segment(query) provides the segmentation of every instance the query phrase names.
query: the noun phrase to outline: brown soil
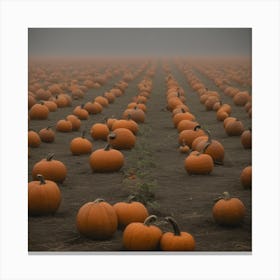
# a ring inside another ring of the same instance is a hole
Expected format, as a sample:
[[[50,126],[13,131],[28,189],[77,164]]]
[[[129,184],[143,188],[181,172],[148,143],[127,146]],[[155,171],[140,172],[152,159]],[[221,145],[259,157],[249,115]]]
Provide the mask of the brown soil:
[[[242,169],[251,163],[251,150],[245,150],[240,143],[240,137],[228,137],[224,131],[222,122],[217,122],[214,111],[206,111],[204,107],[199,101],[197,94],[192,91],[182,73],[173,65],[171,69],[174,76],[186,92],[186,102],[199,123],[211,131],[213,138],[221,142],[225,148],[225,160],[224,165],[216,165],[212,174],[205,176],[191,176],[186,173],[183,163],[186,156],[178,152],[177,131],[173,126],[170,112],[165,110],[166,102],[165,95],[166,89],[164,79],[165,75],[159,62],[156,69],[156,74],[153,79],[153,88],[151,96],[147,104],[146,122],[141,124],[136,147],[130,151],[123,151],[127,161],[121,172],[105,174],[92,173],[88,161],[89,156],[72,156],[69,149],[69,143],[75,137],[79,136],[81,132],[63,133],[57,132],[55,142],[51,144],[44,143],[38,148],[31,148],[29,161],[28,180],[31,181],[31,171],[34,164],[51,152],[55,153],[55,157],[66,164],[68,172],[67,177],[63,184],[59,185],[62,193],[62,202],[56,214],[52,216],[42,217],[28,217],[28,251],[51,251],[55,252],[66,251],[123,251],[122,242],[122,231],[118,230],[112,239],[107,241],[95,241],[83,237],[78,233],[75,225],[77,212],[84,203],[94,200],[98,197],[102,197],[111,204],[125,200],[130,193],[135,190],[134,181],[127,178],[127,173],[140,166],[143,172],[141,181],[149,184],[154,197],[147,206],[150,212],[156,214],[161,219],[168,215],[175,217],[182,231],[186,231],[192,234],[196,241],[196,251],[251,251],[251,190],[244,190],[241,185],[239,177]],[[234,196],[238,197],[243,201],[247,210],[245,220],[241,226],[233,228],[219,226],[213,221],[212,214],[213,200],[226,190]],[[125,93],[99,115],[91,115],[88,121],[82,121],[83,127],[90,128],[93,123],[101,122],[103,118],[113,116],[120,117],[126,106],[137,93],[137,84],[145,75],[141,75],[131,82]],[[71,113],[75,106],[87,101],[111,88],[121,77],[115,77],[104,86],[99,89],[90,90],[82,102],[78,100],[74,101],[72,107],[60,109],[50,114],[49,120],[43,121],[29,121],[29,127],[37,131],[53,123]],[[218,90],[223,98],[223,102],[231,104],[233,109],[232,115],[242,120],[246,127],[251,127],[251,122],[243,107],[234,106],[231,98],[226,96],[208,79],[199,73],[195,72],[211,90]],[[93,150],[103,147],[105,142],[101,141],[93,141],[88,134],[87,136],[93,143]],[[161,228],[165,230],[171,230],[170,226],[162,223]]]

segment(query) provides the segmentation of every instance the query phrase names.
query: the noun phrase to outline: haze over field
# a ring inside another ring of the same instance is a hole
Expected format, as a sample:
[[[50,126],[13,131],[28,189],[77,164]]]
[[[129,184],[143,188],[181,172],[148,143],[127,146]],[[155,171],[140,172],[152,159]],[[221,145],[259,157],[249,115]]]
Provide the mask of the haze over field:
[[[74,57],[89,56],[147,56],[151,57],[184,56],[251,56],[251,49],[252,45],[251,38],[252,33],[250,28],[29,28],[28,33],[28,49],[29,57],[48,57],[52,56],[59,57],[70,56]]]

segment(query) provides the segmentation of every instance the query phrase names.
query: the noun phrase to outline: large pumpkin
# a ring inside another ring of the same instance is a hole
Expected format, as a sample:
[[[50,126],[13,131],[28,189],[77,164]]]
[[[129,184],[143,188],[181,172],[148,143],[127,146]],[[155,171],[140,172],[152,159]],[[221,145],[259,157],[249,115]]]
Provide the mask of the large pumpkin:
[[[232,226],[236,226],[240,224],[241,224],[244,219],[246,211],[246,209],[243,203],[240,199],[236,198],[231,198],[228,192],[224,192],[223,194],[215,204],[212,210],[213,217],[216,222],[221,225]]]
[[[29,112],[30,119],[33,120],[43,120],[47,119],[49,114],[49,110],[47,106],[42,103],[43,104],[36,104],[32,106]]]
[[[118,217],[118,223],[120,227],[125,227],[132,222],[144,222],[147,217],[149,216],[147,208],[141,203],[136,201],[131,201],[133,202],[119,202],[113,205],[114,208]]]
[[[108,126],[105,124],[99,123],[97,123],[91,126],[90,133],[93,139],[96,140],[107,140],[109,133],[110,132]]]
[[[192,235],[187,232],[181,232],[177,223],[174,218],[170,217],[166,217],[165,219],[172,225],[174,233],[168,232],[164,233],[161,238],[160,242],[160,246],[163,251],[193,251],[195,248],[195,241]]]
[[[61,193],[56,183],[50,180],[45,180],[41,174],[38,174],[37,177],[39,180],[28,182],[28,215],[43,215],[54,214],[57,210],[60,204],[61,200]]]
[[[188,173],[189,174],[201,174],[201,175],[205,174],[209,174],[213,171],[214,165],[214,163],[212,158],[210,155],[201,153],[196,151],[192,152],[191,152],[189,156],[185,159],[184,164],[185,169]]]
[[[107,144],[104,149],[99,149],[93,152],[90,156],[89,160],[90,166],[93,172],[112,172],[119,171],[122,167],[124,163],[124,157],[122,153],[120,151],[113,149],[110,148],[110,144]]]
[[[145,251],[156,250],[159,246],[160,241],[162,234],[161,229],[156,226],[150,224],[151,222],[156,220],[157,218],[154,214],[145,219],[144,223],[138,222],[133,222],[128,225],[125,229],[123,233],[123,244],[125,249],[135,251]]]
[[[135,146],[136,138],[134,134],[128,129],[124,128],[118,128],[116,129],[108,135],[108,141],[113,148],[118,149],[131,149]]]
[[[100,240],[104,240],[109,239],[113,236],[117,229],[118,224],[118,220],[117,215],[113,207],[102,199],[96,199],[95,201],[84,204],[79,210],[76,219],[76,225],[79,232],[83,235],[92,239]]]
[[[48,158],[43,159],[35,164],[33,167],[32,172],[32,177],[34,181],[36,179],[38,174],[40,174],[46,179],[60,183],[61,183],[65,180],[67,172],[66,166],[61,161],[55,160],[53,159],[54,155],[55,154],[50,154],[46,157]]]

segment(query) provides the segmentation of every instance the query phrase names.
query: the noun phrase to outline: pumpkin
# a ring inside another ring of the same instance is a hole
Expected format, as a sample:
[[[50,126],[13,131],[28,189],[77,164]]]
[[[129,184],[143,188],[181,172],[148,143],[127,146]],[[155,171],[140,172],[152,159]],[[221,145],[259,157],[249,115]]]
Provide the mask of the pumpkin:
[[[92,202],[88,202],[83,205],[79,210],[76,217],[76,225],[79,233],[89,238],[97,240],[104,240],[109,239],[113,236],[117,229],[118,224],[118,220],[117,215],[112,205],[99,198]]]
[[[61,108],[69,106],[68,105],[68,101],[65,96],[57,95],[56,96],[54,100],[55,104],[56,102],[57,107]]]
[[[178,113],[174,115],[172,120],[173,120],[174,127],[177,127],[178,123],[183,120],[189,120],[193,121],[195,120],[195,116],[189,112],[185,112],[183,108],[181,113]]]
[[[37,177],[39,180],[28,182],[28,214],[36,216],[41,215],[47,215],[55,213],[59,207],[61,200],[61,193],[56,183],[50,180],[45,180],[41,174],[37,174]]]
[[[108,136],[108,141],[113,148],[118,149],[131,149],[135,146],[136,138],[134,134],[128,129],[124,128],[118,128],[112,131]]]
[[[34,96],[30,94],[28,94],[28,110],[34,105],[36,104],[36,100]]]
[[[228,122],[225,127],[225,130],[228,136],[239,136],[243,133],[244,129],[244,125],[243,124],[240,120],[236,119]]]
[[[185,112],[189,112],[190,110],[188,106],[184,104],[181,104],[179,105],[172,110],[172,116],[173,116],[179,113],[182,113],[182,108]]]
[[[180,145],[179,150],[181,153],[189,153],[190,151],[190,147],[183,142],[183,143],[184,144]]]
[[[97,114],[102,112],[103,108],[101,104],[97,102],[88,102],[84,105],[84,109],[87,110],[88,113],[91,114]]]
[[[252,134],[251,129],[250,129],[243,131],[243,133],[241,135],[241,142],[242,146],[246,149],[251,149],[252,145]]]
[[[179,133],[184,130],[192,130],[196,127],[200,125],[197,122],[189,120],[185,120],[185,119],[179,122],[177,126],[177,130]]]
[[[95,102],[99,103],[102,107],[108,107],[109,103],[108,99],[102,96],[98,96],[94,99],[94,103]]]
[[[90,156],[89,160],[90,166],[93,172],[112,172],[119,171],[124,164],[124,158],[123,154],[119,151],[114,149],[111,149],[110,144],[107,144],[104,149],[99,149],[93,152]]]
[[[220,108],[216,113],[216,117],[218,121],[223,121],[230,116],[229,115],[225,110],[224,110]]]
[[[222,144],[218,141],[217,140],[213,140],[208,130],[206,130],[208,137],[208,139],[207,140],[203,139],[196,145],[195,150],[199,151],[203,151],[203,153],[210,155],[215,163],[222,164],[224,159],[224,148]]]
[[[71,132],[72,130],[72,122],[68,120],[59,120],[56,125],[56,130],[60,132]]]
[[[229,122],[237,120],[237,118],[233,117],[228,117],[224,119],[223,123],[224,129],[225,127]]]
[[[89,113],[85,108],[84,110],[84,106],[83,104],[79,106],[78,106],[73,110],[73,114],[77,116],[80,120],[87,120],[89,117]]]
[[[137,123],[131,119],[130,115],[128,115],[128,119],[126,120],[121,119],[119,120],[114,121],[114,122],[111,127],[111,128],[113,131],[118,128],[124,128],[128,129],[135,134],[137,134],[139,127]]]
[[[39,135],[42,142],[49,143],[50,143],[54,142],[55,138],[55,133],[51,128],[51,126],[46,127],[48,128],[44,128],[39,131]]]
[[[47,106],[43,104],[43,101],[42,103],[33,105],[29,111],[29,116],[31,120],[45,120],[47,119],[49,114],[49,110]]]
[[[208,174],[212,172],[214,167],[214,163],[212,158],[210,155],[201,153],[196,151],[192,152],[191,152],[189,156],[185,159],[184,164],[185,169],[188,173],[189,174],[199,174],[203,175],[204,174]]]
[[[113,124],[117,119],[112,116],[111,118],[105,118],[106,122],[107,127],[108,125],[109,130],[113,130],[112,129]]]
[[[110,92],[106,92],[102,95],[106,98],[107,98],[107,99],[109,103],[113,103],[114,102],[116,97],[114,93]]]
[[[241,173],[240,178],[242,186],[246,189],[251,188],[252,184],[252,166],[248,166],[244,168]]]
[[[65,180],[67,172],[66,166],[61,161],[55,160],[53,159],[54,155],[55,154],[50,154],[45,158],[38,162],[33,166],[32,173],[32,179],[36,179],[38,174],[41,174],[45,179],[61,183]]]
[[[147,110],[146,105],[142,103],[132,102],[128,104],[127,107],[128,109],[132,109],[136,107],[144,111],[145,113]]]
[[[48,107],[49,111],[51,112],[55,112],[57,110],[57,106],[55,102],[53,101],[44,101],[43,104]]]
[[[70,144],[70,150],[73,156],[74,155],[88,154],[92,152],[92,144],[89,140],[85,138],[85,131],[83,131],[81,137],[77,137],[72,140]]]
[[[81,123],[81,121],[77,116],[73,115],[68,115],[66,118],[66,120],[70,121],[72,125],[72,131],[76,131],[80,129]]]
[[[198,125],[199,126],[194,127],[193,130],[184,130],[179,133],[178,141],[180,145],[181,143],[182,145],[183,141],[190,147],[191,147],[193,142],[197,137],[201,136],[206,135],[203,129]]]
[[[119,202],[114,204],[113,206],[115,210],[118,217],[118,223],[120,227],[125,227],[129,224],[133,222],[144,222],[147,217],[149,216],[147,208],[140,202],[135,201],[131,201],[129,202]]]
[[[136,106],[132,109],[126,109],[123,114],[123,118],[125,119],[130,118],[136,122],[139,123],[144,123],[145,121],[145,115],[144,111],[139,108]],[[131,117],[128,117],[129,116]]]
[[[233,100],[234,104],[238,106],[244,106],[249,100],[250,96],[248,92],[246,91],[241,91],[243,92],[239,92],[234,95]]]
[[[212,211],[213,217],[216,223],[220,225],[232,226],[236,226],[240,224],[244,219],[246,211],[246,209],[243,203],[240,199],[236,198],[231,198],[229,193],[228,192],[224,192],[222,196],[218,198],[218,200],[213,207]]]
[[[99,123],[97,123],[91,126],[90,133],[93,139],[96,140],[107,140],[109,133],[110,132],[108,126],[105,124]]]
[[[29,130],[28,133],[28,146],[31,147],[36,148],[40,146],[41,142],[41,141],[40,137],[38,133],[32,130]]]
[[[187,232],[181,232],[177,222],[176,222],[174,218],[170,217],[166,217],[165,220],[166,220],[172,225],[174,233],[168,232],[164,233],[161,238],[160,242],[160,246],[163,251],[193,251],[195,248],[195,241],[192,235]]]
[[[127,225],[123,233],[123,244],[125,249],[135,251],[146,251],[155,250],[158,248],[162,234],[161,229],[156,226],[149,224],[157,219],[157,218],[154,214],[145,219],[144,223],[138,222],[133,222]]]

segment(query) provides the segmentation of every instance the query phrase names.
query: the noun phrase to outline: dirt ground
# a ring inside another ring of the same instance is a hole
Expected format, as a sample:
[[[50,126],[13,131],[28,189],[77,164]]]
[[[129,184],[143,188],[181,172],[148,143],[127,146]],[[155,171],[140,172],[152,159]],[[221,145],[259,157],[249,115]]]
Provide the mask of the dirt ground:
[[[77,212],[84,203],[101,197],[111,204],[125,200],[132,190],[131,184],[126,177],[128,172],[139,166],[143,168],[143,176],[142,181],[153,186],[154,200],[147,206],[151,214],[155,214],[161,219],[168,215],[175,217],[182,231],[187,231],[194,236],[196,243],[196,252],[252,251],[251,211],[252,203],[251,190],[244,190],[239,179],[242,169],[251,163],[251,150],[246,150],[241,146],[240,137],[228,137],[224,131],[222,122],[217,122],[215,111],[206,111],[204,106],[200,102],[197,94],[192,91],[183,75],[174,64],[170,64],[172,73],[186,93],[186,103],[201,125],[210,130],[213,138],[221,142],[225,148],[225,160],[224,165],[216,165],[211,175],[203,176],[191,176],[186,173],[183,163],[186,155],[178,153],[178,134],[172,123],[171,113],[165,110],[166,100],[165,74],[159,62],[153,80],[153,88],[151,96],[147,104],[146,122],[140,125],[140,131],[135,148],[129,151],[122,151],[126,159],[125,164],[121,172],[104,174],[92,173],[88,161],[89,156],[72,156],[69,147],[70,141],[75,137],[80,136],[81,132],[64,133],[56,132],[55,142],[51,144],[42,143],[40,147],[30,149],[31,156],[28,160],[28,180],[32,181],[31,172],[33,165],[51,152],[55,153],[55,158],[65,163],[68,171],[66,180],[59,185],[62,195],[62,202],[56,214],[52,216],[42,217],[28,217],[28,252],[43,251],[61,252],[94,251],[123,251],[122,240],[122,231],[118,230],[112,239],[105,241],[95,241],[80,236],[75,225]],[[225,191],[231,192],[232,196],[239,197],[243,202],[247,210],[244,222],[240,227],[232,228],[219,226],[213,221],[212,214],[213,200]],[[63,108],[51,113],[48,120],[34,120],[29,122],[29,127],[37,131],[53,123],[71,113],[75,106],[88,101],[110,89],[122,77],[118,76],[111,79],[102,88],[90,90],[83,100],[74,100],[72,107]],[[89,129],[91,125],[113,115],[119,117],[133,97],[137,94],[137,83],[143,79],[142,75],[131,81],[124,95],[120,97],[100,114],[91,116],[88,120],[81,123]],[[251,121],[243,107],[238,107],[234,105],[231,98],[225,95],[205,76],[195,71],[197,75],[207,86],[209,90],[217,90],[221,94],[223,102],[232,105],[232,115],[243,121],[245,127],[251,127]],[[87,138],[93,142],[93,150],[104,146],[104,141],[94,141],[87,133]],[[169,225],[164,224],[160,227],[164,230],[171,230]]]

